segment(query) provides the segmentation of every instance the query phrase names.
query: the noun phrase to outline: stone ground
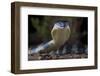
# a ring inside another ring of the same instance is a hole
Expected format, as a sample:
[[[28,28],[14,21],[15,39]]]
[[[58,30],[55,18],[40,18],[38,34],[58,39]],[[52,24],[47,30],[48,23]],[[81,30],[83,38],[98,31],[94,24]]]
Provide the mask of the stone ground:
[[[64,59],[76,59],[87,58],[88,56],[89,55],[82,53],[84,54],[70,54],[56,55],[50,55],[45,53],[43,54],[30,54],[28,55],[28,59],[29,61],[34,60],[51,60]]]

